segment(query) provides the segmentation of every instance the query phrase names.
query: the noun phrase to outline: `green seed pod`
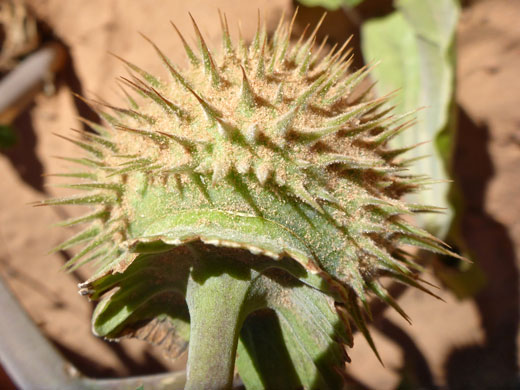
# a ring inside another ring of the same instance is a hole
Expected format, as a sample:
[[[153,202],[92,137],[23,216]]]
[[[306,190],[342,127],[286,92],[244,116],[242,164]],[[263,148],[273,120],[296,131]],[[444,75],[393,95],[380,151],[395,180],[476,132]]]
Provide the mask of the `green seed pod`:
[[[373,98],[369,92],[360,91],[358,85],[367,75],[367,68],[350,73],[351,60],[346,45],[323,56],[314,49],[317,29],[293,45],[290,40],[293,22],[281,21],[271,38],[260,25],[251,45],[232,43],[225,18],[221,18],[223,29],[223,49],[219,56],[212,55],[194,21],[200,52],[196,54],[180,36],[192,66],[181,71],[147,38],[171,77],[165,82],[123,59],[132,76],[122,78],[129,107],[119,108],[89,100],[106,122],[104,126],[88,123],[95,133],[84,133],[81,141],[72,140],[90,156],[67,159],[85,168],[65,175],[80,179],[69,186],[84,191],[83,195],[43,201],[44,205],[93,205],[91,213],[62,225],[87,224],[87,228],[56,248],[65,249],[84,242],[85,246],[69,261],[66,268],[73,269],[94,260],[100,269],[81,289],[94,300],[115,287],[120,288],[99,305],[94,316],[94,332],[111,339],[129,333],[159,344],[172,353],[175,342],[159,337],[163,328],[181,338],[188,339],[186,301],[171,298],[169,286],[182,298],[187,296],[190,315],[194,320],[189,290],[188,275],[200,258],[239,263],[241,272],[255,271],[263,281],[263,291],[278,290],[277,296],[264,294],[265,306],[283,312],[292,298],[283,295],[287,276],[306,291],[307,300],[319,293],[315,306],[328,323],[340,322],[342,343],[351,344],[350,319],[373,345],[364,320],[370,294],[380,298],[407,317],[378,281],[382,274],[425,291],[411,270],[415,264],[400,247],[405,243],[443,254],[452,254],[443,243],[402,217],[431,208],[405,203],[402,196],[420,189],[428,180],[408,174],[400,150],[389,149],[388,141],[407,127],[406,116],[393,116],[384,106],[388,98]],[[268,281],[263,277],[274,270],[279,273]]]

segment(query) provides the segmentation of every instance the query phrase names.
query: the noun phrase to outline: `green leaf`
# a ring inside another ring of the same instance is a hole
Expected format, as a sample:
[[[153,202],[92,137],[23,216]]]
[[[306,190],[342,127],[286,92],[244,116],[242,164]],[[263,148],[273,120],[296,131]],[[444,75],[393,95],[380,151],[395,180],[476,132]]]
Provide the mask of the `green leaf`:
[[[325,8],[329,10],[336,10],[342,7],[355,7],[365,0],[297,0],[302,4],[309,7],[313,7],[320,6]]]
[[[397,10],[387,17],[367,21],[362,27],[362,49],[366,62],[381,60],[381,64],[372,71],[377,83],[378,92],[383,95],[396,89],[402,89],[393,99],[391,103],[396,104],[396,113],[400,114],[423,107],[417,114],[417,122],[412,129],[402,133],[394,138],[391,143],[393,147],[399,148],[425,141],[435,141],[408,152],[406,156],[412,158],[430,154],[431,158],[419,160],[412,167],[412,173],[425,174],[436,179],[450,179],[449,167],[454,135],[454,68],[455,64],[453,52],[455,29],[459,13],[459,7],[456,0],[396,0]],[[423,191],[410,197],[410,202],[440,206],[446,208],[447,212],[442,215],[424,214],[418,215],[418,223],[435,234],[446,237],[450,227],[454,212],[448,201],[449,183],[436,184],[430,191]]]

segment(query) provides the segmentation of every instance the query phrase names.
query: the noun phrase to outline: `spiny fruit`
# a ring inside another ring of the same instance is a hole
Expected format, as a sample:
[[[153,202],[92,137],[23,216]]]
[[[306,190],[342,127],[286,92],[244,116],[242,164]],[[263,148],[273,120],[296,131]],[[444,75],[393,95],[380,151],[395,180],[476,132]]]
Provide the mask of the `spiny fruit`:
[[[325,53],[326,39],[315,50],[318,25],[307,37],[304,32],[295,44],[290,39],[295,17],[288,23],[282,18],[272,36],[260,24],[252,42],[247,45],[240,36],[237,46],[231,40],[226,17],[221,17],[223,49],[218,57],[210,52],[195,22],[193,26],[201,53],[193,51],[175,26],[190,62],[190,68],[181,71],[146,37],[169,73],[170,80],[164,81],[123,59],[131,76],[120,78],[129,106],[121,109],[102,102],[87,100],[107,123],[103,126],[85,121],[94,132],[82,132],[82,140],[70,140],[88,153],[90,157],[65,159],[87,169],[57,175],[80,179],[67,187],[87,191],[84,195],[43,201],[43,205],[92,205],[95,210],[80,218],[68,221],[61,225],[89,224],[87,228],[57,247],[63,250],[81,243],[87,243],[66,265],[70,270],[91,261],[97,261],[100,270],[84,287],[83,292],[95,296],[96,282],[111,274],[124,273],[141,253],[166,253],[195,241],[204,243],[206,248],[232,248],[250,251],[250,262],[266,257],[293,277],[333,298],[338,315],[346,324],[349,317],[371,342],[365,323],[362,307],[368,310],[368,296],[373,295],[385,301],[406,317],[377,279],[383,275],[424,290],[412,271],[416,267],[413,258],[400,247],[409,244],[435,252],[452,254],[444,244],[403,217],[412,213],[438,211],[434,207],[405,203],[402,195],[421,189],[430,180],[405,173],[408,160],[400,158],[408,149],[390,149],[387,141],[408,127],[407,116],[394,116],[386,107],[387,97],[373,98],[370,91],[357,88],[368,73],[366,67],[350,73],[352,58],[346,44]]]

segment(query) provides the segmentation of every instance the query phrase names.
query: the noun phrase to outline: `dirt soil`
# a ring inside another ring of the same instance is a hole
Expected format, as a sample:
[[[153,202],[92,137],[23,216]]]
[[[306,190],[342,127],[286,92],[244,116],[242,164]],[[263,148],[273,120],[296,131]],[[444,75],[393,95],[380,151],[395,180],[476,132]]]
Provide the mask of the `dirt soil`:
[[[356,336],[355,348],[349,352],[352,360],[347,369],[352,381],[367,389],[415,388],[484,389],[504,388],[518,380],[519,313],[520,219],[520,22],[520,1],[508,0],[471,1],[463,10],[458,30],[457,105],[459,120],[454,166],[458,185],[464,197],[465,210],[461,219],[461,230],[469,251],[485,275],[486,284],[473,298],[460,300],[446,288],[438,291],[445,303],[412,289],[399,291],[399,301],[413,320],[413,327],[390,311],[381,310],[373,325],[374,336],[385,366],[380,365],[362,337]],[[209,44],[215,47],[220,40],[217,7],[226,12],[236,37],[236,22],[241,18],[243,35],[250,40],[255,30],[257,8],[264,10],[270,30],[274,27],[283,9],[292,12],[293,4],[288,0],[238,2],[230,0],[165,1],[157,0],[29,0],[28,4],[37,16],[68,49],[71,58],[67,68],[59,78],[57,93],[50,97],[38,94],[34,103],[14,123],[20,139],[15,147],[0,154],[0,174],[2,193],[0,200],[0,272],[39,328],[80,371],[91,377],[110,377],[159,372],[182,366],[184,360],[169,362],[156,350],[135,339],[117,344],[98,339],[91,334],[89,322],[93,305],[78,295],[76,284],[88,277],[88,268],[68,275],[59,269],[72,254],[64,251],[49,255],[44,254],[71,234],[67,229],[49,227],[54,223],[79,211],[72,208],[31,208],[27,203],[64,192],[49,186],[43,174],[62,171],[65,163],[51,157],[57,155],[73,156],[77,149],[51,133],[66,134],[69,128],[79,128],[78,115],[95,120],[95,114],[71,94],[98,95],[111,102],[121,102],[114,79],[124,72],[123,66],[107,52],[113,52],[153,72],[163,74],[163,68],[150,48],[136,32],[141,31],[154,40],[176,63],[185,63],[184,53],[168,21],[173,20],[181,31],[192,31],[187,13],[193,14]],[[356,29],[344,14],[335,12],[330,15],[329,32],[333,39],[343,40]],[[319,17],[320,11],[303,9],[302,16],[311,19]],[[431,269],[424,278],[439,285]],[[0,382],[1,388],[10,388],[7,383]],[[361,9],[362,16],[371,10]]]

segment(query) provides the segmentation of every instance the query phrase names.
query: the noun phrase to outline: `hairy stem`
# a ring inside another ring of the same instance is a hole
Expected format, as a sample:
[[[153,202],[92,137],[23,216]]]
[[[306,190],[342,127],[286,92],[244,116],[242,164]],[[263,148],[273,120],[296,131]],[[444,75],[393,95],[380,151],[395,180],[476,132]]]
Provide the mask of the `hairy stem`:
[[[198,266],[192,273],[187,288],[187,299],[190,315],[190,335],[186,390],[195,390],[231,389],[235,364],[237,344],[243,320],[246,314],[244,308],[248,291],[251,281],[249,276],[229,270],[226,266],[205,263]]]

